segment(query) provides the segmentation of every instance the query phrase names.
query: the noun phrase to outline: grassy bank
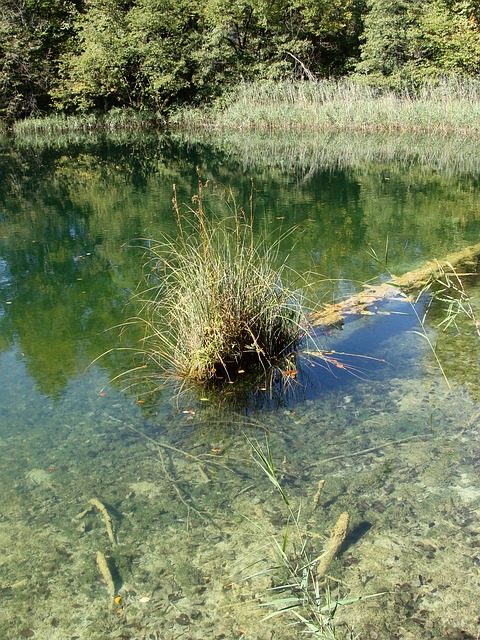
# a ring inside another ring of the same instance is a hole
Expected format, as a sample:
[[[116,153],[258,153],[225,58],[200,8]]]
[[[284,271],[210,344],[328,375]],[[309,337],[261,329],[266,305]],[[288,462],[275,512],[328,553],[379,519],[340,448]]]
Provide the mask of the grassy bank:
[[[73,115],[55,114],[39,118],[30,118],[15,122],[10,129],[17,138],[66,134],[88,134],[96,132],[132,131],[164,125],[168,122],[173,125],[191,129],[272,130],[295,131],[299,130],[379,132],[450,133],[472,135],[480,133],[480,79],[466,78],[444,78],[435,82],[427,82],[416,88],[397,91],[375,87],[353,79],[266,83],[242,83],[220,98],[212,105],[197,108],[185,107],[168,116],[129,109],[114,109],[106,114],[83,114]]]
[[[242,84],[211,107],[200,109],[182,109],[171,118],[172,123],[187,127],[204,128],[267,129],[293,130],[298,129],[432,132],[438,133],[453,132],[473,134],[480,132],[480,111],[478,107],[480,96],[480,80],[464,79],[446,79],[436,83],[426,83],[414,90],[395,91],[388,89],[381,89],[347,79],[339,81],[329,80],[314,82],[291,82],[260,84]]]
[[[85,134],[101,132],[130,131],[136,131],[143,128],[161,125],[165,122],[156,114],[144,111],[136,111],[132,109],[113,109],[105,114],[93,114],[95,113],[73,115],[57,114],[36,118],[30,118],[14,122],[11,129],[13,134],[19,138],[35,136],[45,136],[69,134]]]

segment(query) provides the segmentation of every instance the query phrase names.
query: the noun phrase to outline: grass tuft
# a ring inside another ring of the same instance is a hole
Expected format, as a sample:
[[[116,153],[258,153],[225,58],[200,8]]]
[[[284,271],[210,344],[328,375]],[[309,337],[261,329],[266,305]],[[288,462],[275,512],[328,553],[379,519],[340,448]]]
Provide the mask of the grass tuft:
[[[231,215],[221,218],[207,216],[204,201],[205,186],[200,180],[198,193],[194,198],[194,207],[181,214],[174,195],[177,230],[176,238],[166,237],[157,242],[148,241],[148,288],[139,297],[143,305],[141,314],[133,320],[144,324],[143,352],[148,366],[153,365],[158,378],[178,377],[195,381],[222,380],[231,381],[237,374],[260,368],[266,372],[286,362],[295,352],[306,334],[306,317],[302,308],[302,293],[290,283],[298,276],[288,272],[285,260],[276,268],[282,236],[274,240],[254,237],[252,213],[247,214],[233,203]]]

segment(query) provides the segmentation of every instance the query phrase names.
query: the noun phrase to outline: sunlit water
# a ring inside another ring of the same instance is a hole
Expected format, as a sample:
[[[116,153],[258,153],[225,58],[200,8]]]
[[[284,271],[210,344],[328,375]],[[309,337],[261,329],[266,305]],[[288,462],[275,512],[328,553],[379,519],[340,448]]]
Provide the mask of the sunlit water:
[[[388,275],[370,256],[372,248],[396,274],[479,241],[478,173],[390,161],[358,165],[303,166],[279,157],[277,163],[265,159],[260,148],[254,161],[217,146],[153,136],[135,141],[3,148],[1,153],[0,236],[0,634],[2,638],[102,639],[301,638],[305,626],[289,626],[290,616],[261,621],[273,608],[258,606],[280,597],[271,587],[293,581],[280,557],[289,513],[281,494],[258,464],[252,445],[271,452],[279,481],[299,524],[288,526],[287,553],[294,567],[304,541],[310,559],[317,557],[342,511],[350,514],[349,537],[329,570],[332,598],[384,594],[337,610],[339,638],[351,625],[364,638],[476,638],[478,633],[479,530],[479,339],[471,322],[462,317],[445,333],[436,328],[443,311],[436,307],[423,330],[408,303],[383,305],[380,314],[363,317],[317,339],[347,367],[325,366],[305,360],[291,386],[270,399],[262,384],[174,396],[170,389],[145,397],[140,388],[109,382],[132,364],[129,351],[114,351],[96,361],[97,356],[119,345],[131,346],[137,338],[111,329],[129,317],[129,301],[142,276],[143,252],[131,247],[135,239],[175,232],[171,201],[174,182],[181,202],[188,203],[196,188],[198,166],[202,179],[231,188],[241,206],[247,207],[253,179],[255,223],[259,230],[298,229],[286,242],[292,268],[332,280],[318,285],[317,293],[326,303],[357,290],[360,282]],[[113,577],[115,602],[97,562],[97,552],[104,554]],[[480,311],[479,281],[467,278],[473,309]],[[112,520],[113,538],[102,512],[90,502],[94,497],[104,505]],[[425,336],[437,349],[444,376]]]

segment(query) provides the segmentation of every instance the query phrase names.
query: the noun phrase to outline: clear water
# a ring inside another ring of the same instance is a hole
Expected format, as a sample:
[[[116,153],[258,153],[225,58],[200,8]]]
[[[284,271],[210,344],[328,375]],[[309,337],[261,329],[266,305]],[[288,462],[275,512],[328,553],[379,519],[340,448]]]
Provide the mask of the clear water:
[[[342,356],[354,370],[305,366],[292,390],[270,402],[259,385],[247,393],[236,388],[174,398],[169,390],[144,399],[139,388],[127,389],[110,380],[132,365],[129,351],[116,351],[95,360],[110,348],[135,344],[136,335],[119,336],[114,327],[129,317],[129,300],[142,276],[143,252],[131,247],[133,239],[175,232],[171,203],[173,182],[177,185],[179,202],[188,202],[196,188],[198,166],[203,178],[232,188],[240,204],[247,205],[253,179],[257,229],[299,228],[284,248],[294,269],[314,271],[332,280],[317,287],[326,302],[357,290],[360,282],[385,275],[367,253],[372,248],[383,256],[388,239],[389,269],[399,273],[479,241],[478,171],[398,159],[310,164],[307,171],[298,158],[263,153],[273,139],[242,155],[233,146],[193,141],[163,134],[131,140],[1,147],[0,156],[0,521],[0,637],[11,639],[30,637],[50,639],[301,638],[304,626],[290,626],[289,615],[262,622],[271,609],[258,606],[279,596],[269,588],[291,580],[279,556],[289,514],[281,495],[252,457],[252,441],[272,453],[279,479],[299,522],[289,526],[287,553],[293,563],[304,541],[311,559],[319,555],[340,513],[350,513],[349,537],[329,570],[332,597],[384,594],[337,610],[338,638],[351,626],[364,638],[476,638],[478,633],[479,541],[479,338],[467,318],[445,332],[435,329],[443,314],[437,308],[425,325],[451,386],[446,382],[409,306],[382,306],[383,315],[365,316],[320,339],[327,349],[371,358]],[[120,602],[114,604],[96,560],[98,551],[105,555]],[[103,515],[89,500],[98,498],[110,514],[115,538],[110,540]],[[474,278],[467,279],[473,309],[480,313],[480,287]],[[318,501],[315,497],[320,479],[326,482]]]

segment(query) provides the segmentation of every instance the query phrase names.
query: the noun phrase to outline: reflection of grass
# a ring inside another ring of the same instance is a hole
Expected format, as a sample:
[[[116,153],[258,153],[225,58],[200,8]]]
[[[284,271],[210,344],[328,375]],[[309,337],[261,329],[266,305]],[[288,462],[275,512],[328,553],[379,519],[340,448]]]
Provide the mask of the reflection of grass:
[[[453,80],[426,83],[413,92],[381,89],[347,79],[339,80],[324,80],[316,82],[248,83],[241,84],[215,108],[207,110],[183,110],[177,116],[178,123],[190,126],[211,126],[240,128],[319,129],[376,130],[457,131],[474,133],[480,131],[480,120],[477,107],[480,94],[480,82],[473,79]]]
[[[137,320],[146,327],[143,350],[148,364],[155,366],[154,377],[178,377],[203,381],[210,379],[227,379],[253,366],[265,371],[293,353],[305,334],[306,319],[301,306],[301,293],[286,283],[286,260],[278,268],[274,268],[281,239],[271,242],[254,239],[252,220],[235,208],[231,217],[209,220],[204,210],[203,186],[200,182],[192,221],[181,215],[175,202],[177,218],[177,237],[150,244],[150,284],[142,312]]]
[[[249,173],[256,168],[267,168],[303,172],[305,182],[321,169],[365,169],[365,163],[375,163],[377,172],[384,170],[392,171],[395,163],[404,174],[406,168],[415,168],[419,175],[432,169],[442,174],[470,173],[477,174],[480,170],[480,142],[477,136],[443,135],[427,133],[384,133],[349,131],[326,132],[322,131],[250,131],[247,137],[240,131],[230,129],[226,130],[178,129],[159,132],[146,123],[136,126],[134,121],[126,128],[101,127],[96,125],[95,120],[85,116],[82,126],[82,118],[71,120],[58,115],[48,120],[30,120],[16,124],[15,147],[25,149],[71,148],[72,145],[83,144],[91,148],[105,141],[142,146],[142,156],[158,152],[159,136],[168,143],[171,138],[189,148],[193,145],[204,146],[221,155],[221,164],[227,164],[231,159]],[[151,173],[152,164],[146,163]],[[90,120],[95,128],[88,126]],[[134,153],[136,160],[141,159]]]
[[[177,130],[174,135],[178,140],[190,144],[208,144],[241,164],[244,170],[251,171],[255,168],[266,167],[305,172],[305,182],[317,172],[327,168],[335,170],[358,169],[365,171],[365,163],[375,163],[377,171],[386,170],[392,172],[397,165],[404,176],[405,168],[414,168],[419,174],[432,169],[443,174],[470,173],[475,174],[480,171],[480,144],[477,137],[471,136],[421,134],[360,132],[356,131],[328,133],[323,131],[307,132],[297,131],[293,132],[275,131],[269,132],[251,131],[248,136],[233,130],[208,131],[196,130]]]

